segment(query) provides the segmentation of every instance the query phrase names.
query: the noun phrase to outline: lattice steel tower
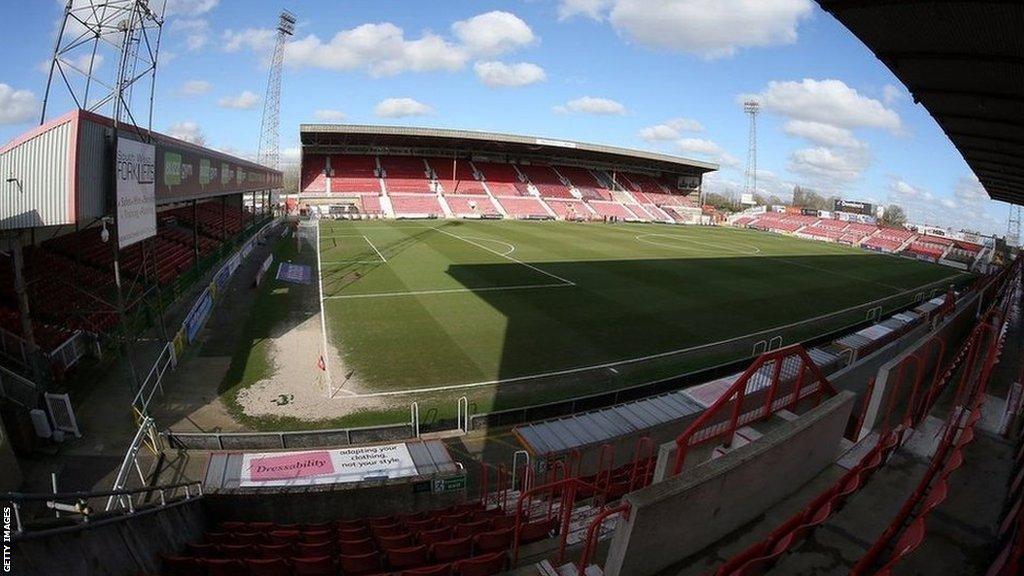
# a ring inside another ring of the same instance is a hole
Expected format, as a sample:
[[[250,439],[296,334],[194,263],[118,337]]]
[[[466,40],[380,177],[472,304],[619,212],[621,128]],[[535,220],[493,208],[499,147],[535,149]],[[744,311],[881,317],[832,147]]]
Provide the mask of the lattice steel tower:
[[[757,135],[756,120],[760,107],[760,103],[755,100],[749,100],[744,102],[744,111],[749,117],[749,126],[748,147],[747,164],[745,176],[744,194],[754,194],[757,190]]]
[[[265,97],[258,156],[259,161],[262,165],[275,169],[279,169],[279,125],[281,82],[284,49],[289,37],[293,35],[296,21],[295,16],[285,9],[280,15],[275,47],[271,63]]]
[[[1020,246],[1021,212],[1021,205],[1011,204],[1010,206],[1007,231],[1006,236],[1007,245]]]
[[[49,69],[40,122],[45,122],[51,103],[54,80],[63,83],[74,106],[89,111],[109,115],[118,124],[129,124],[144,133],[152,129],[153,106],[156,71],[166,0],[67,0]]]

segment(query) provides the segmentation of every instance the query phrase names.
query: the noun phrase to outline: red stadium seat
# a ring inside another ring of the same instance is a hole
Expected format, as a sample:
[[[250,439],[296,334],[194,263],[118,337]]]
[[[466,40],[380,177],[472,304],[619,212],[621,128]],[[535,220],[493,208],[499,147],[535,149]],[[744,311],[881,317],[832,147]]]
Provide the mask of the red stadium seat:
[[[475,547],[478,552],[492,552],[508,550],[510,548],[514,534],[514,528],[510,527],[489,532],[485,532],[477,535],[474,539]]]
[[[409,531],[403,526],[396,523],[391,524],[374,526],[372,529],[373,536],[378,538],[396,536],[407,534]]]
[[[505,570],[507,566],[507,557],[505,552],[498,552],[479,556],[458,562],[455,567],[456,572],[461,576],[492,576]]]
[[[334,534],[329,530],[322,530],[318,531],[302,532],[300,534],[299,541],[303,543],[307,543],[311,544],[316,543],[331,542],[334,538]]]
[[[280,544],[261,544],[256,546],[256,555],[260,558],[266,559],[285,558],[290,558],[293,554],[293,544],[282,543]]]
[[[322,557],[304,558],[297,557],[292,559],[292,564],[295,576],[335,576],[337,572],[335,566],[333,559],[329,556],[320,556]]]
[[[314,533],[324,531],[331,531],[335,529],[333,522],[324,522],[318,523],[303,524],[300,530],[304,533]]]
[[[338,548],[340,553],[345,555],[354,556],[362,555],[374,552],[378,549],[373,539],[368,538],[364,538],[366,539],[349,541],[343,540],[338,540]]]
[[[413,520],[408,520],[405,522],[405,526],[409,532],[416,534],[420,532],[433,529],[437,527],[437,518],[425,518],[427,519]]]
[[[367,522],[363,519],[353,519],[351,520],[339,520],[335,523],[338,531],[352,529],[363,528],[367,526]]]
[[[207,576],[248,576],[248,569],[243,561],[236,559],[210,559],[202,561],[202,564],[206,569]]]
[[[297,530],[274,530],[269,533],[269,539],[270,543],[282,544],[283,543],[292,544],[297,543],[300,539],[300,532]]]
[[[309,558],[313,558],[332,555],[334,550],[333,543],[329,542],[306,543],[301,542],[295,545],[295,550],[294,554],[296,557]]]
[[[453,565],[449,563],[441,564],[412,569],[404,570],[398,576],[452,576]]]
[[[426,545],[429,545],[438,542],[450,540],[453,534],[453,527],[449,526],[447,526],[431,530],[429,530],[419,533],[418,538],[419,543]]]
[[[255,549],[253,545],[247,544],[234,544],[230,545],[222,545],[219,547],[224,558],[237,559],[241,559],[251,557],[255,554]]]
[[[339,561],[342,571],[345,576],[360,576],[379,573],[382,567],[380,554],[376,552],[360,555],[347,555],[343,554],[339,556]]]
[[[387,552],[387,560],[388,566],[392,569],[399,570],[424,566],[428,563],[428,548],[423,545],[392,549]]]
[[[473,547],[472,536],[466,536],[464,537],[434,544],[431,548],[431,555],[434,560],[440,563],[464,559],[472,555]]]
[[[282,558],[269,558],[267,559],[246,559],[245,564],[248,570],[250,576],[292,576],[292,570],[291,564]]]
[[[487,519],[455,525],[454,536],[456,538],[471,536],[488,531],[491,527],[491,521]]]
[[[235,533],[233,539],[235,544],[248,544],[253,545],[261,543],[265,541],[265,534],[258,532],[246,532],[242,533]]]
[[[364,525],[361,526],[348,528],[338,528],[337,533],[337,540],[348,540],[353,541],[365,539],[371,536],[370,530]]]
[[[248,529],[253,532],[258,532],[265,533],[270,531],[274,529],[276,525],[272,522],[249,522],[248,525]]]
[[[553,518],[551,520],[539,521],[524,524],[520,527],[519,536],[519,543],[526,544],[539,541],[548,538],[555,527],[557,519]]]
[[[218,527],[218,531],[223,532],[235,532],[244,531],[246,528],[246,523],[241,521],[226,521],[220,523]]]
[[[234,542],[232,534],[223,532],[206,532],[204,535],[204,542],[211,544],[233,544]]]
[[[408,547],[413,545],[413,540],[412,535],[408,533],[398,535],[377,537],[377,539],[380,549],[384,551],[388,551],[394,549]]]

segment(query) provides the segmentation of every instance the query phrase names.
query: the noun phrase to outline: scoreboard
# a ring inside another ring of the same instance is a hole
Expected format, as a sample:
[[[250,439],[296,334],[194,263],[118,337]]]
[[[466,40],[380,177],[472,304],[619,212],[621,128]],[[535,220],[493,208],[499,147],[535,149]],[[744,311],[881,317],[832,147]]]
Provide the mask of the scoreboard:
[[[834,203],[834,212],[843,212],[857,214],[866,216],[875,217],[876,214],[874,205],[870,203],[844,200],[840,199],[836,199]]]

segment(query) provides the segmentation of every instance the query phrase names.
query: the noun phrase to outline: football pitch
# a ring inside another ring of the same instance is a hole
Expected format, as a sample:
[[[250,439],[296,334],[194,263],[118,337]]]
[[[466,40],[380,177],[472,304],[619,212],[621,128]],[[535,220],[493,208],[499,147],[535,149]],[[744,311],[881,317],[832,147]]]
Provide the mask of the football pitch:
[[[508,221],[324,221],[319,224],[319,259],[327,341],[337,350],[330,369],[335,398],[323,402],[337,404],[338,425],[349,409],[406,415],[412,399],[448,415],[460,396],[467,395],[476,413],[517,407],[632,386],[748,357],[770,341],[797,342],[840,329],[943,291],[950,282],[966,281],[970,276],[949,268],[847,247],[748,230],[715,227]],[[288,255],[316,266],[315,250]]]

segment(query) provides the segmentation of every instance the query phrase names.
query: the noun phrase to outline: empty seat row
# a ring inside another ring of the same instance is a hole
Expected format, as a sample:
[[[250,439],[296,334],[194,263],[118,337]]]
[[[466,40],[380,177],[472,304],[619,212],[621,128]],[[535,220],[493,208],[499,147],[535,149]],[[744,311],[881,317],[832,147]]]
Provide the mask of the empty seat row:
[[[285,559],[277,558],[213,559],[198,559],[182,557],[163,557],[161,576],[373,576],[391,574],[398,576],[492,576],[505,570],[508,565],[507,552],[501,551],[452,562],[414,565],[386,566],[380,558],[369,555],[362,557],[344,557],[337,559],[328,556]],[[401,558],[400,563],[417,558],[410,556]]]

